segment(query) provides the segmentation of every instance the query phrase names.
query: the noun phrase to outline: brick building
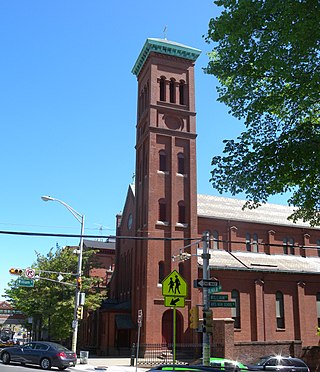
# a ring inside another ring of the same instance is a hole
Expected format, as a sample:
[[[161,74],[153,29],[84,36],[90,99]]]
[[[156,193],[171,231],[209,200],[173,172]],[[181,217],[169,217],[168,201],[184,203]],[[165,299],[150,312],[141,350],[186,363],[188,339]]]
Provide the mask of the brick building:
[[[236,302],[236,308],[214,308],[215,330],[212,340],[217,349],[222,345],[222,353],[230,357],[251,356],[256,353],[281,351],[297,355],[303,346],[318,345],[317,329],[320,318],[320,260],[319,256],[320,230],[303,223],[292,224],[287,218],[291,213],[290,207],[268,204],[256,210],[242,210],[243,201],[234,199],[197,194],[196,149],[196,122],[194,76],[194,64],[201,51],[187,46],[161,39],[147,39],[132,71],[138,82],[138,95],[136,137],[136,162],[135,185],[129,186],[122,214],[117,220],[117,234],[115,267],[110,286],[109,298],[103,305],[100,312],[99,339],[97,346],[102,354],[108,354],[112,348],[128,347],[137,340],[137,312],[142,309],[143,317],[140,342],[151,344],[172,341],[172,310],[164,305],[161,282],[175,268],[187,282],[188,291],[184,307],[177,308],[177,343],[195,343],[201,341],[201,334],[189,328],[189,311],[191,307],[202,304],[202,290],[193,287],[193,280],[202,277],[202,234],[208,231],[210,238],[210,270],[209,277],[218,279],[221,284],[223,293]],[[192,254],[189,260],[182,261],[171,259],[182,251]]]

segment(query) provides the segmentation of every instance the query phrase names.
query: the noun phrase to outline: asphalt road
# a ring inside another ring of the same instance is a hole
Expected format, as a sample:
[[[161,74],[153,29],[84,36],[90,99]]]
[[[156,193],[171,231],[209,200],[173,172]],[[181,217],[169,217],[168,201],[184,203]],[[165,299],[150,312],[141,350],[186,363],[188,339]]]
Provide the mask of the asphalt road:
[[[0,372],[32,372],[36,371],[38,372],[43,371],[40,367],[36,366],[22,366],[21,364],[17,363],[11,363],[8,365],[6,365],[1,362],[0,363]],[[60,372],[58,368],[56,368],[52,367],[50,371],[53,372]],[[71,371],[70,369],[66,369],[65,372],[69,372]]]

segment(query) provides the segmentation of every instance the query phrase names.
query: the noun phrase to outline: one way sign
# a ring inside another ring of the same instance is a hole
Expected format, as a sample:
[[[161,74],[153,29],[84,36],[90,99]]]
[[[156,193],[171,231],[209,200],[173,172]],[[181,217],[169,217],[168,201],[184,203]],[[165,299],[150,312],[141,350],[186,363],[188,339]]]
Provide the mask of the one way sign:
[[[218,280],[206,279],[197,279],[195,280],[194,281],[194,288],[212,287],[216,287],[220,285],[220,282]]]

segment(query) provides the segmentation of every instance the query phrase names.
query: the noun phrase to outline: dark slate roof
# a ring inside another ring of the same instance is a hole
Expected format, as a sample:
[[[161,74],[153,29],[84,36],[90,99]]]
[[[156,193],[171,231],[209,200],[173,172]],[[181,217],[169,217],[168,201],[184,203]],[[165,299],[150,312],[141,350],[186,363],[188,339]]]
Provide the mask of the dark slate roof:
[[[94,240],[87,240],[85,238],[83,242],[85,247],[95,249],[101,249],[99,250],[108,249],[115,249],[115,241],[111,242],[106,242]]]

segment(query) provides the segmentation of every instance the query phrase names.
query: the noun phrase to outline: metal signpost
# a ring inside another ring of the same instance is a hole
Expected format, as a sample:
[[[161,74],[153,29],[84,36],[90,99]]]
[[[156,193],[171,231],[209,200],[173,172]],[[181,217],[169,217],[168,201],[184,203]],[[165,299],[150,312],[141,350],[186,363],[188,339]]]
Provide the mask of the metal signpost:
[[[137,372],[138,358],[139,354],[140,338],[140,334],[142,325],[143,313],[142,309],[139,309],[138,312],[138,316],[137,320],[138,326],[138,336],[137,343],[136,360],[136,370]]]
[[[209,276],[209,264],[210,254],[208,251],[208,246],[209,236],[208,231],[202,235],[203,245],[203,252],[202,256],[203,260],[203,280],[197,280],[197,284],[203,287],[203,311],[204,313],[209,310],[208,291],[208,287],[211,287],[211,283],[218,282],[216,281],[210,281]],[[206,367],[210,365],[210,352],[211,348],[210,343],[210,334],[207,332],[203,332],[203,363]],[[212,285],[214,287],[220,283]]]
[[[173,365],[175,365],[176,357],[176,307],[185,307],[185,298],[187,295],[187,283],[183,277],[174,269],[162,282],[162,294],[164,297],[164,306],[173,308]]]

